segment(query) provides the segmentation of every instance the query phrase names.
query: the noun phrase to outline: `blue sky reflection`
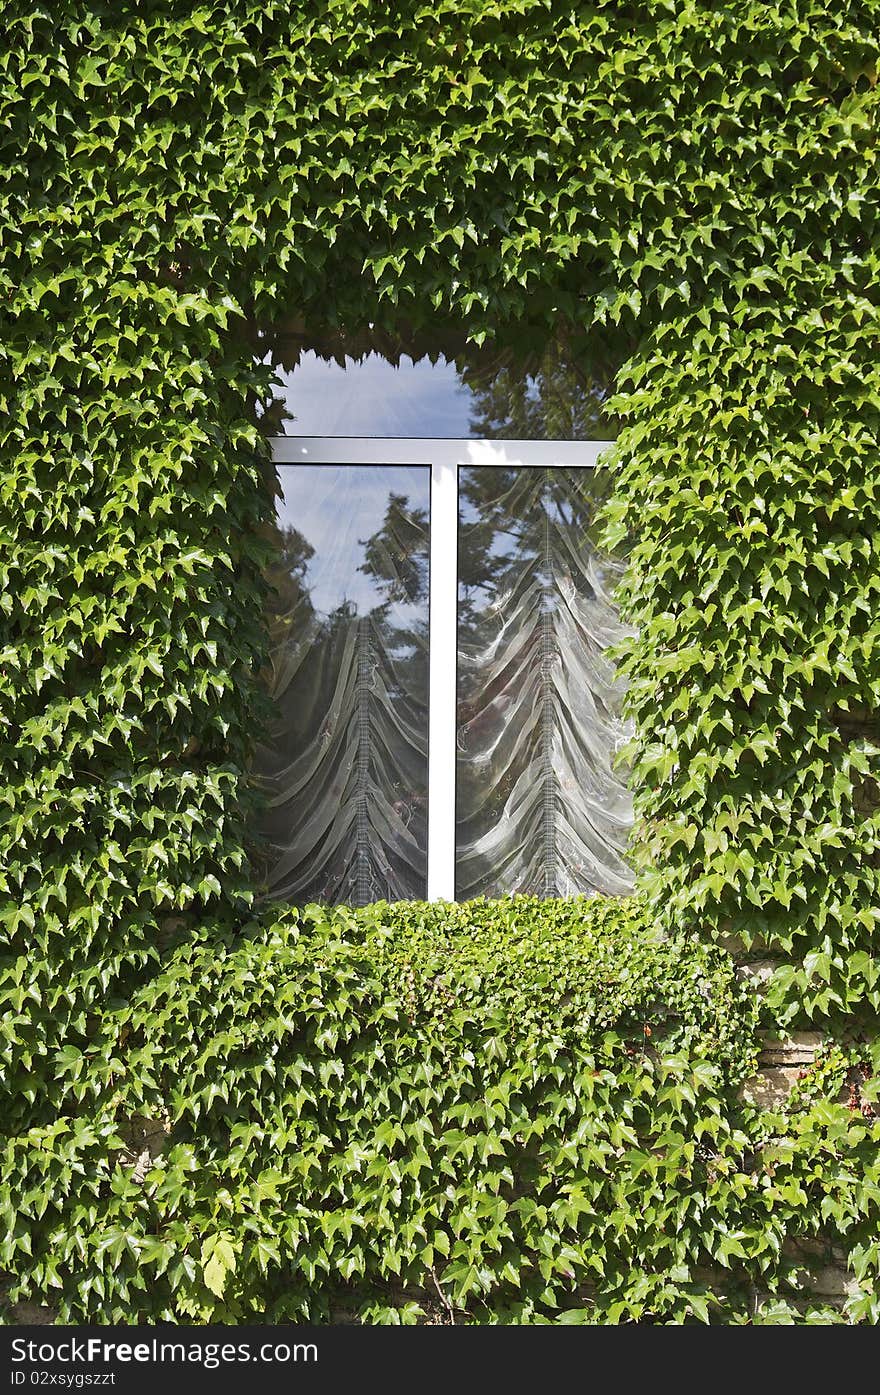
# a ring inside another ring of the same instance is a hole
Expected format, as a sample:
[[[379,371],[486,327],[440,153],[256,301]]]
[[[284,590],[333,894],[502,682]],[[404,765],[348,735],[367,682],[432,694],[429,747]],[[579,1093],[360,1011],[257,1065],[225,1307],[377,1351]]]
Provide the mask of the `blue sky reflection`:
[[[346,367],[320,359],[314,352],[305,352],[293,372],[278,370],[283,386],[280,393],[288,410],[294,413],[295,419],[285,423],[286,434],[313,436],[416,437],[468,437],[472,394],[459,383],[455,365],[441,358],[435,365],[425,358],[415,363],[405,356],[397,368],[374,352],[359,363],[347,358]]]
[[[385,599],[376,580],[359,570],[365,556],[364,541],[382,528],[391,493],[406,495],[410,509],[428,511],[430,498],[430,471],[427,466],[315,465],[279,465],[279,477],[284,494],[278,505],[277,517],[280,528],[295,527],[314,549],[305,577],[315,611],[325,616],[347,601],[361,615],[369,613]],[[406,605],[401,603],[394,606],[391,617],[398,624],[419,618],[425,604]]]

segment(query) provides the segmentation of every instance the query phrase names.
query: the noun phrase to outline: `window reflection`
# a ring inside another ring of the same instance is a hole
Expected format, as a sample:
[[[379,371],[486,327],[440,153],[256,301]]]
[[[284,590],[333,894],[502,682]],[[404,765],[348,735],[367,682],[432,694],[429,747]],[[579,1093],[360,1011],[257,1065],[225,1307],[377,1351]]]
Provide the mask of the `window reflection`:
[[[344,367],[307,351],[293,371],[281,375],[285,408],[292,415],[286,425],[287,434],[371,437],[467,437],[471,394],[461,383],[454,364],[442,358],[433,364],[427,357],[416,362],[404,356],[397,367],[373,352],[359,361],[346,357]]]
[[[525,893],[548,896],[593,892],[622,893],[632,889],[632,876],[622,856],[632,818],[630,795],[611,762],[625,732],[620,716],[621,685],[605,652],[624,632],[609,595],[617,579],[617,564],[601,556],[590,540],[597,504],[597,476],[588,469],[469,467],[459,471],[459,538],[457,834],[457,896]]]
[[[344,364],[303,351],[295,368],[279,374],[287,434],[311,436],[492,438],[509,439],[612,440],[617,426],[605,409],[609,383],[582,375],[558,344],[551,343],[525,364],[509,354],[494,356],[472,352],[453,358],[401,357],[395,365],[374,352],[357,359],[343,355]]]
[[[607,385],[582,375],[556,344],[549,344],[528,372],[514,361],[492,365],[475,361],[462,363],[459,368],[459,381],[470,394],[469,434],[475,438],[546,440],[610,440],[616,433],[616,424],[606,411]]]
[[[278,559],[270,577],[275,588],[272,690],[277,714],[270,741],[260,754],[259,768],[269,800],[265,829],[275,857],[268,879],[272,894],[301,903],[311,900],[364,904],[374,900],[424,897],[426,891],[427,766],[428,519],[430,471],[423,467],[292,465],[278,468],[283,490],[277,521]]]

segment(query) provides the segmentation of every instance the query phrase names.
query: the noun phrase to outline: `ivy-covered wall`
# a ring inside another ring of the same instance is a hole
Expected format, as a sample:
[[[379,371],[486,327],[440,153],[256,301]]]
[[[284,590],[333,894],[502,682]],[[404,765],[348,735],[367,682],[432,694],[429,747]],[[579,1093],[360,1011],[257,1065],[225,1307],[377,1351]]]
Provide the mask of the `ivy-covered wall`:
[[[164,1017],[157,1061],[141,1006],[215,962],[235,991],[235,1022],[268,1013],[249,954],[307,991],[307,966],[281,953],[297,924],[249,917],[247,761],[260,719],[262,522],[273,507],[255,405],[269,396],[271,370],[254,366],[255,329],[292,316],[319,327],[541,341],[560,334],[583,364],[625,359],[614,407],[622,421],[609,535],[632,543],[624,605],[640,631],[624,660],[639,734],[635,763],[646,923],[682,946],[719,940],[776,966],[762,1009],[766,1031],[812,1023],[834,1040],[785,1126],[739,1104],[736,1070],[720,1094],[740,1151],[736,1168],[708,1144],[692,1209],[706,1236],[674,1263],[641,1232],[624,1288],[596,1298],[584,1275],[597,1246],[585,1239],[564,1293],[528,1296],[534,1317],[575,1310],[607,1320],[705,1314],[687,1295],[724,1289],[696,1272],[706,1259],[742,1261],[749,1298],[706,1311],[729,1322],[763,1311],[755,1295],[781,1288],[797,1313],[784,1247],[804,1238],[847,1254],[857,1282],[846,1316],[877,1318],[878,1126],[873,1116],[880,867],[878,795],[878,409],[880,402],[877,214],[878,0],[566,4],[559,0],[441,0],[378,6],[357,0],[105,3],[5,0],[0,76],[2,122],[0,438],[0,894],[7,1234],[0,1244],[10,1303],[47,1303],[64,1316],[231,1314],[303,1312],[296,1243],[253,1225],[225,1182],[194,1204],[192,1236],[174,1230],[173,1169],[206,1170],[218,1128],[252,1127],[263,1075],[255,1062],[251,1103],[223,1098],[232,1047],[217,1011]],[[276,1018],[289,1071],[330,1072],[330,1038]],[[401,1231],[406,1270],[468,1311],[469,1289],[443,1277],[443,1245],[424,1262],[421,1236]],[[193,1149],[191,1165],[158,1153],[145,1172],[126,1161],[139,1100],[169,1145]],[[279,1134],[268,1144],[275,1167],[317,1207],[298,1138]],[[195,1108],[178,1084],[194,1050],[212,1057],[219,1092]],[[621,1089],[646,1103],[652,1158],[673,1145],[650,1124],[666,1086],[623,1075]],[[520,1160],[510,1186],[542,1208],[553,1179]],[[774,1241],[759,1244],[738,1203],[770,1197]],[[327,1286],[373,1284],[370,1266],[344,1268],[327,1249]],[[598,1035],[552,1068],[578,1079]],[[225,1309],[230,1272],[262,1274]],[[151,1308],[152,1274],[184,1273]],[[129,1191],[135,1178],[153,1208],[148,1226]],[[690,1043],[694,1066],[721,1058],[701,1040]],[[547,992],[547,973],[523,966],[536,998]],[[242,1175],[258,1199],[259,1151]],[[561,1149],[587,1148],[575,1123]],[[720,1211],[706,1206],[707,1187],[725,1191]]]

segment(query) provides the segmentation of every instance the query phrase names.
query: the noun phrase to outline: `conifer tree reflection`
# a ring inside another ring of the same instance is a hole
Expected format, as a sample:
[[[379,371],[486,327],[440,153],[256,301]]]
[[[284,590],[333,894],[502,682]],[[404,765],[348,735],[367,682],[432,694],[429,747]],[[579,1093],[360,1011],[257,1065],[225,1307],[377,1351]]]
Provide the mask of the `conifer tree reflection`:
[[[591,470],[473,467],[460,471],[459,586],[459,686],[457,788],[457,883],[459,896],[521,892],[546,896],[593,891],[628,891],[632,881],[622,855],[631,818],[629,795],[611,763],[624,730],[619,715],[620,687],[604,651],[623,634],[610,594],[618,569],[594,547],[595,520],[603,486]]]
[[[271,796],[266,830],[277,855],[269,878],[271,893],[302,903],[309,900],[361,904],[382,898],[401,899],[424,896],[426,889],[427,803],[427,618],[428,510],[411,505],[406,494],[388,489],[382,525],[368,537],[357,539],[362,560],[356,569],[371,585],[341,578],[342,599],[323,614],[317,610],[309,585],[309,563],[316,553],[309,541],[286,530],[280,537],[284,575],[274,629],[278,637],[273,683],[278,721],[262,764]],[[339,490],[338,527],[346,527],[344,491]]]
[[[614,371],[609,367],[607,380],[584,375],[558,342],[550,342],[534,362],[525,364],[513,355],[499,361],[488,361],[481,355],[457,360],[460,383],[471,393],[470,432],[476,438],[551,440],[608,440],[617,435],[617,421],[607,412],[606,403]]]

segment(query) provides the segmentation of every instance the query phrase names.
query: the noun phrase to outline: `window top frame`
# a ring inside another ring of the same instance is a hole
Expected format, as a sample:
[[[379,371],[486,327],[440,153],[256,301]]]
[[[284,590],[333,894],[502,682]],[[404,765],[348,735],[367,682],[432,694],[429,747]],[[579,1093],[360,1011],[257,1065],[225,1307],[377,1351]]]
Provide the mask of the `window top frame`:
[[[379,437],[291,435],[271,438],[274,464],[346,464],[419,465],[445,467],[476,465],[508,465],[522,468],[535,467],[589,468],[597,465],[602,454],[614,445],[614,441],[583,441],[464,438]]]

